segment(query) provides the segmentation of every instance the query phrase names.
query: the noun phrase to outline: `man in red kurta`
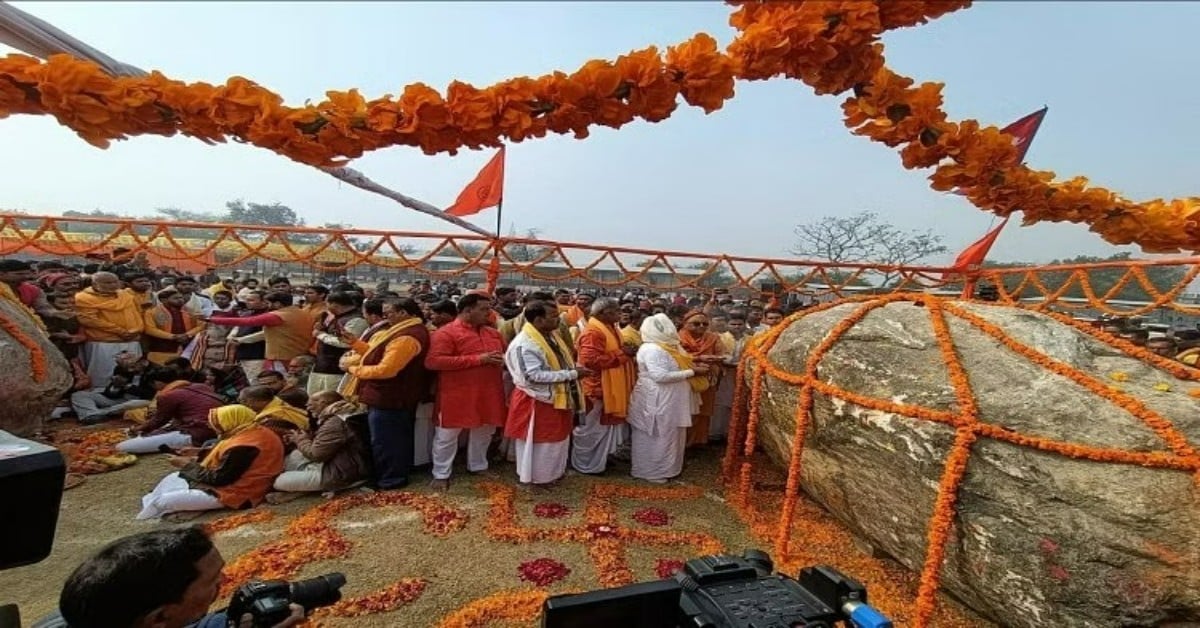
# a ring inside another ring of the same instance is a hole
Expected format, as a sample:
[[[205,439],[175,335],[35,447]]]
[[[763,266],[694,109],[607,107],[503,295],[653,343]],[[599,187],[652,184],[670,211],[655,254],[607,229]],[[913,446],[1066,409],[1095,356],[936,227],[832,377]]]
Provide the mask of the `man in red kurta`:
[[[433,488],[443,490],[447,488],[453,462],[457,452],[459,435],[463,429],[468,430],[468,470],[474,474],[488,469],[487,451],[496,427],[504,425],[506,414],[503,383],[504,343],[498,330],[488,323],[491,306],[490,299],[484,295],[470,293],[463,296],[457,304],[459,314],[456,320],[433,333],[429,352],[425,360],[426,368],[437,373],[436,396],[434,415],[435,430],[432,457]]]

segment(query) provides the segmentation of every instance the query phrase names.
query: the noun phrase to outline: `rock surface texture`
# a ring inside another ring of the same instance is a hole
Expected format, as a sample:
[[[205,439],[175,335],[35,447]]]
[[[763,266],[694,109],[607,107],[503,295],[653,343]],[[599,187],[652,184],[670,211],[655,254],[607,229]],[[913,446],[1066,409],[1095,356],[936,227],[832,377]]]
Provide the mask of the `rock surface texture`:
[[[0,316],[15,325],[23,337],[33,341],[46,358],[46,378],[40,382],[33,381],[30,351],[16,338],[0,327],[0,430],[8,431],[19,436],[26,436],[36,430],[48,416],[64,392],[70,388],[72,379],[68,363],[24,310],[19,309],[6,300],[0,300]]]
[[[1102,627],[1200,621],[1200,475],[1184,471],[1081,460],[982,437],[974,444],[961,487],[941,573],[942,588],[1004,626]],[[925,558],[930,516],[954,430],[947,425],[869,409],[816,392],[802,458],[802,488],[861,537],[918,573]],[[1082,445],[1141,452],[1168,451],[1164,441],[1136,417],[1110,401],[1020,355],[966,321],[946,313],[950,334],[977,400],[980,420],[1018,433]],[[891,302],[874,310],[844,334],[820,362],[817,379],[858,395],[952,412],[960,411],[932,326],[929,308],[907,302]],[[1200,384],[1183,381],[1051,317],[1011,307],[955,303],[1003,329],[1011,339],[1132,395],[1175,426],[1193,447],[1200,447],[1200,401],[1187,394]],[[768,354],[773,365],[801,374],[811,350],[839,323],[863,304],[850,302],[793,321]],[[798,388],[766,376],[758,438],[772,459],[786,467],[791,452]]]

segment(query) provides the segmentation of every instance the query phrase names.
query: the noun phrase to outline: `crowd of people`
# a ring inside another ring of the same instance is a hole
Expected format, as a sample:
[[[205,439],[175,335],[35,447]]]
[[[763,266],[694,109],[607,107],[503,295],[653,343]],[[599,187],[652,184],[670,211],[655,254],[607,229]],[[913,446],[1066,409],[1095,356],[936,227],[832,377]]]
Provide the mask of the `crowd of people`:
[[[459,450],[464,448],[467,473],[484,473],[496,461],[514,462],[518,481],[531,489],[555,485],[571,467],[580,474],[604,474],[612,460],[628,461],[633,477],[660,484],[681,474],[686,449],[723,440],[733,407],[733,370],[748,340],[783,319],[786,313],[758,301],[738,302],[721,290],[691,296],[654,294],[644,290],[610,292],[520,290],[501,286],[493,293],[422,280],[395,292],[385,283],[369,288],[341,279],[325,284],[295,285],[287,278],[218,277],[214,271],[197,277],[150,268],[143,255],[129,254],[88,267],[0,259],[0,296],[28,309],[73,368],[74,386],[55,415],[89,425],[122,418],[134,424],[119,450],[132,455],[164,454],[175,469],[144,496],[138,517],[184,519],[204,511],[286,501],[307,493],[333,493],[366,485],[378,490],[401,489],[413,481],[414,469],[429,465],[433,489],[447,490]]]
[[[1095,320],[1092,324],[1101,330],[1127,341],[1136,346],[1142,347],[1160,356],[1170,358],[1191,366],[1197,366],[1200,361],[1200,329],[1192,328],[1170,329],[1158,329],[1145,325],[1143,321],[1135,318],[1105,316]]]

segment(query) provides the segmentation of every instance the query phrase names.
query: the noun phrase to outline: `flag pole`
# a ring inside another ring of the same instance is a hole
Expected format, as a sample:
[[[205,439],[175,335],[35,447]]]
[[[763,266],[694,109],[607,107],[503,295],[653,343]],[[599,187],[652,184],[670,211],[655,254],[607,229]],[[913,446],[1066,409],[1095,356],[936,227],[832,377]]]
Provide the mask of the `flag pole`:
[[[503,202],[502,197],[497,205],[497,209],[496,230],[495,234],[497,239],[499,239],[501,235],[502,227],[502,214]]]
[[[486,276],[486,291],[490,294],[494,295],[499,280],[500,270],[501,243],[502,213],[503,201],[502,197],[497,204],[497,217],[495,237],[493,240],[493,255]]]

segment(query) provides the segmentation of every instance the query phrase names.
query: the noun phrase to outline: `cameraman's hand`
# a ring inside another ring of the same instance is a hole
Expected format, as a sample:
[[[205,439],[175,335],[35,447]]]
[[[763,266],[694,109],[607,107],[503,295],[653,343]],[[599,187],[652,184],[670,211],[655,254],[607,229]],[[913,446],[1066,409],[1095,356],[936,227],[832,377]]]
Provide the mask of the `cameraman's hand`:
[[[272,628],[288,628],[300,625],[305,621],[305,612],[302,606],[295,604],[288,605],[292,613],[285,620],[271,627]],[[253,617],[249,614],[244,614],[240,619],[238,623],[239,628],[253,628]]]

